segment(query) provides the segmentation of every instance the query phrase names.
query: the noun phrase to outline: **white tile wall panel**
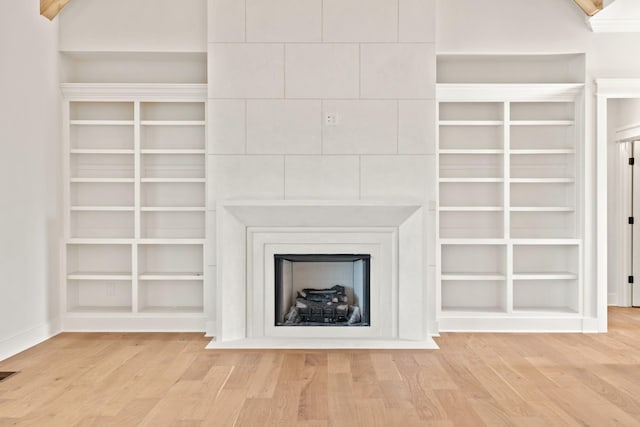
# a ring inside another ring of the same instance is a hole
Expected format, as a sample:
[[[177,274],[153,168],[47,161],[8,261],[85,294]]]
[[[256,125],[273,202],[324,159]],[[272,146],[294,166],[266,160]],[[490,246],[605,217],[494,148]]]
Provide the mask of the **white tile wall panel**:
[[[362,98],[422,99],[434,99],[435,85],[435,53],[433,44],[425,43],[413,44],[362,44],[361,49],[361,88],[360,93]]]
[[[245,2],[242,0],[208,0],[207,6],[208,20],[207,24],[208,30],[208,43],[221,42],[245,42]]]
[[[287,156],[285,160],[285,199],[322,199],[333,200],[346,199],[357,200],[359,196],[359,156]]]
[[[321,154],[321,100],[247,100],[247,153],[252,154]]]
[[[328,42],[396,42],[398,38],[398,0],[324,0],[323,13],[323,41]]]
[[[411,156],[361,156],[361,198],[365,200],[428,200],[434,194],[435,183],[430,181],[429,169],[435,168],[434,156],[422,155],[415,155]]]
[[[338,122],[335,126],[330,126],[323,123],[323,154],[388,154],[397,153],[398,122],[397,117],[398,108],[397,101],[385,100],[328,100],[323,102],[323,117],[327,114],[336,114]]]
[[[399,0],[399,42],[424,42],[433,43],[435,40],[435,32],[436,0]]]
[[[211,169],[209,174],[210,178],[209,190],[210,206],[214,206],[215,201],[230,199],[284,199],[284,156],[251,156],[247,155],[237,156],[232,155],[226,156],[217,155],[209,162]]]
[[[398,150],[400,154],[431,154],[435,153],[435,100],[399,100],[399,123]]]
[[[245,123],[245,100],[210,100],[208,106],[209,121],[208,134],[209,154],[241,154],[245,153],[246,126]]]
[[[246,0],[246,18],[247,42],[320,42],[322,30],[322,0]]]
[[[292,44],[286,46],[286,98],[357,98],[359,90],[359,46],[354,44]]]
[[[280,44],[243,44],[239,43],[221,44],[210,44],[209,51],[209,98],[282,98],[284,94],[284,46]]]

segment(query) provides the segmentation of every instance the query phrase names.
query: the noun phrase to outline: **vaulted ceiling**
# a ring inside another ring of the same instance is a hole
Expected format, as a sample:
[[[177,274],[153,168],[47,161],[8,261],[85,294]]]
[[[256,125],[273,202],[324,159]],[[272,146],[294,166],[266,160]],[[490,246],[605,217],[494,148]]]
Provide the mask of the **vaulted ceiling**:
[[[59,13],[70,0],[40,0],[40,14],[46,17],[51,21]]]
[[[599,12],[603,7],[603,0],[574,0],[575,2],[587,15],[592,16]]]

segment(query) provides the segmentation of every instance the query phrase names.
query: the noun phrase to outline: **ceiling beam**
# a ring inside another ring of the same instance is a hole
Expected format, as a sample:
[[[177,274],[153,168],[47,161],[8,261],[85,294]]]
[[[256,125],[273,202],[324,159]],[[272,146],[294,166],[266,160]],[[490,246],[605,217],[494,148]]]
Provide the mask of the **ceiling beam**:
[[[594,15],[603,9],[603,0],[573,0],[589,17]]]
[[[55,17],[64,7],[70,0],[40,0],[40,15],[44,16],[50,20],[53,20]]]

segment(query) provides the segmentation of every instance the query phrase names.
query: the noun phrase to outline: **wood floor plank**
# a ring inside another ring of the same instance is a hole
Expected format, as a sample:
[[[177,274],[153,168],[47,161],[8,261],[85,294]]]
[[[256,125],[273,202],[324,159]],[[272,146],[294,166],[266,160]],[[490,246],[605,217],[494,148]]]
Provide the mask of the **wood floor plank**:
[[[165,426],[188,427],[213,426],[290,426],[294,427],[421,426],[581,426],[640,426],[640,309],[610,308],[609,334],[491,334],[447,333],[437,338],[441,350],[349,350],[217,351],[203,349],[209,340],[200,334],[90,333],[64,333],[0,363],[0,371],[20,371],[0,384],[0,426],[42,427]]]

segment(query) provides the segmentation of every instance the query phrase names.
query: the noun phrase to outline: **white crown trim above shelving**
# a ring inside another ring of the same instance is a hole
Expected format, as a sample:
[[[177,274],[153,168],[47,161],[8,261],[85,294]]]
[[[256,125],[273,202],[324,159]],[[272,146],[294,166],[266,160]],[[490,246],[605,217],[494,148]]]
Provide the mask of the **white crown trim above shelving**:
[[[472,83],[474,84],[436,84],[436,99],[450,102],[455,101],[465,102],[486,101],[502,102],[509,101],[544,101],[551,100],[561,102],[571,102],[580,94],[584,86],[584,84],[498,84]]]
[[[207,98],[208,90],[206,84],[160,84],[148,83],[134,84],[90,83],[65,83],[60,85],[63,97],[71,101],[92,100],[90,101],[124,100],[130,101],[131,99],[146,100],[173,100],[177,99],[184,100],[192,100],[201,101]]]

